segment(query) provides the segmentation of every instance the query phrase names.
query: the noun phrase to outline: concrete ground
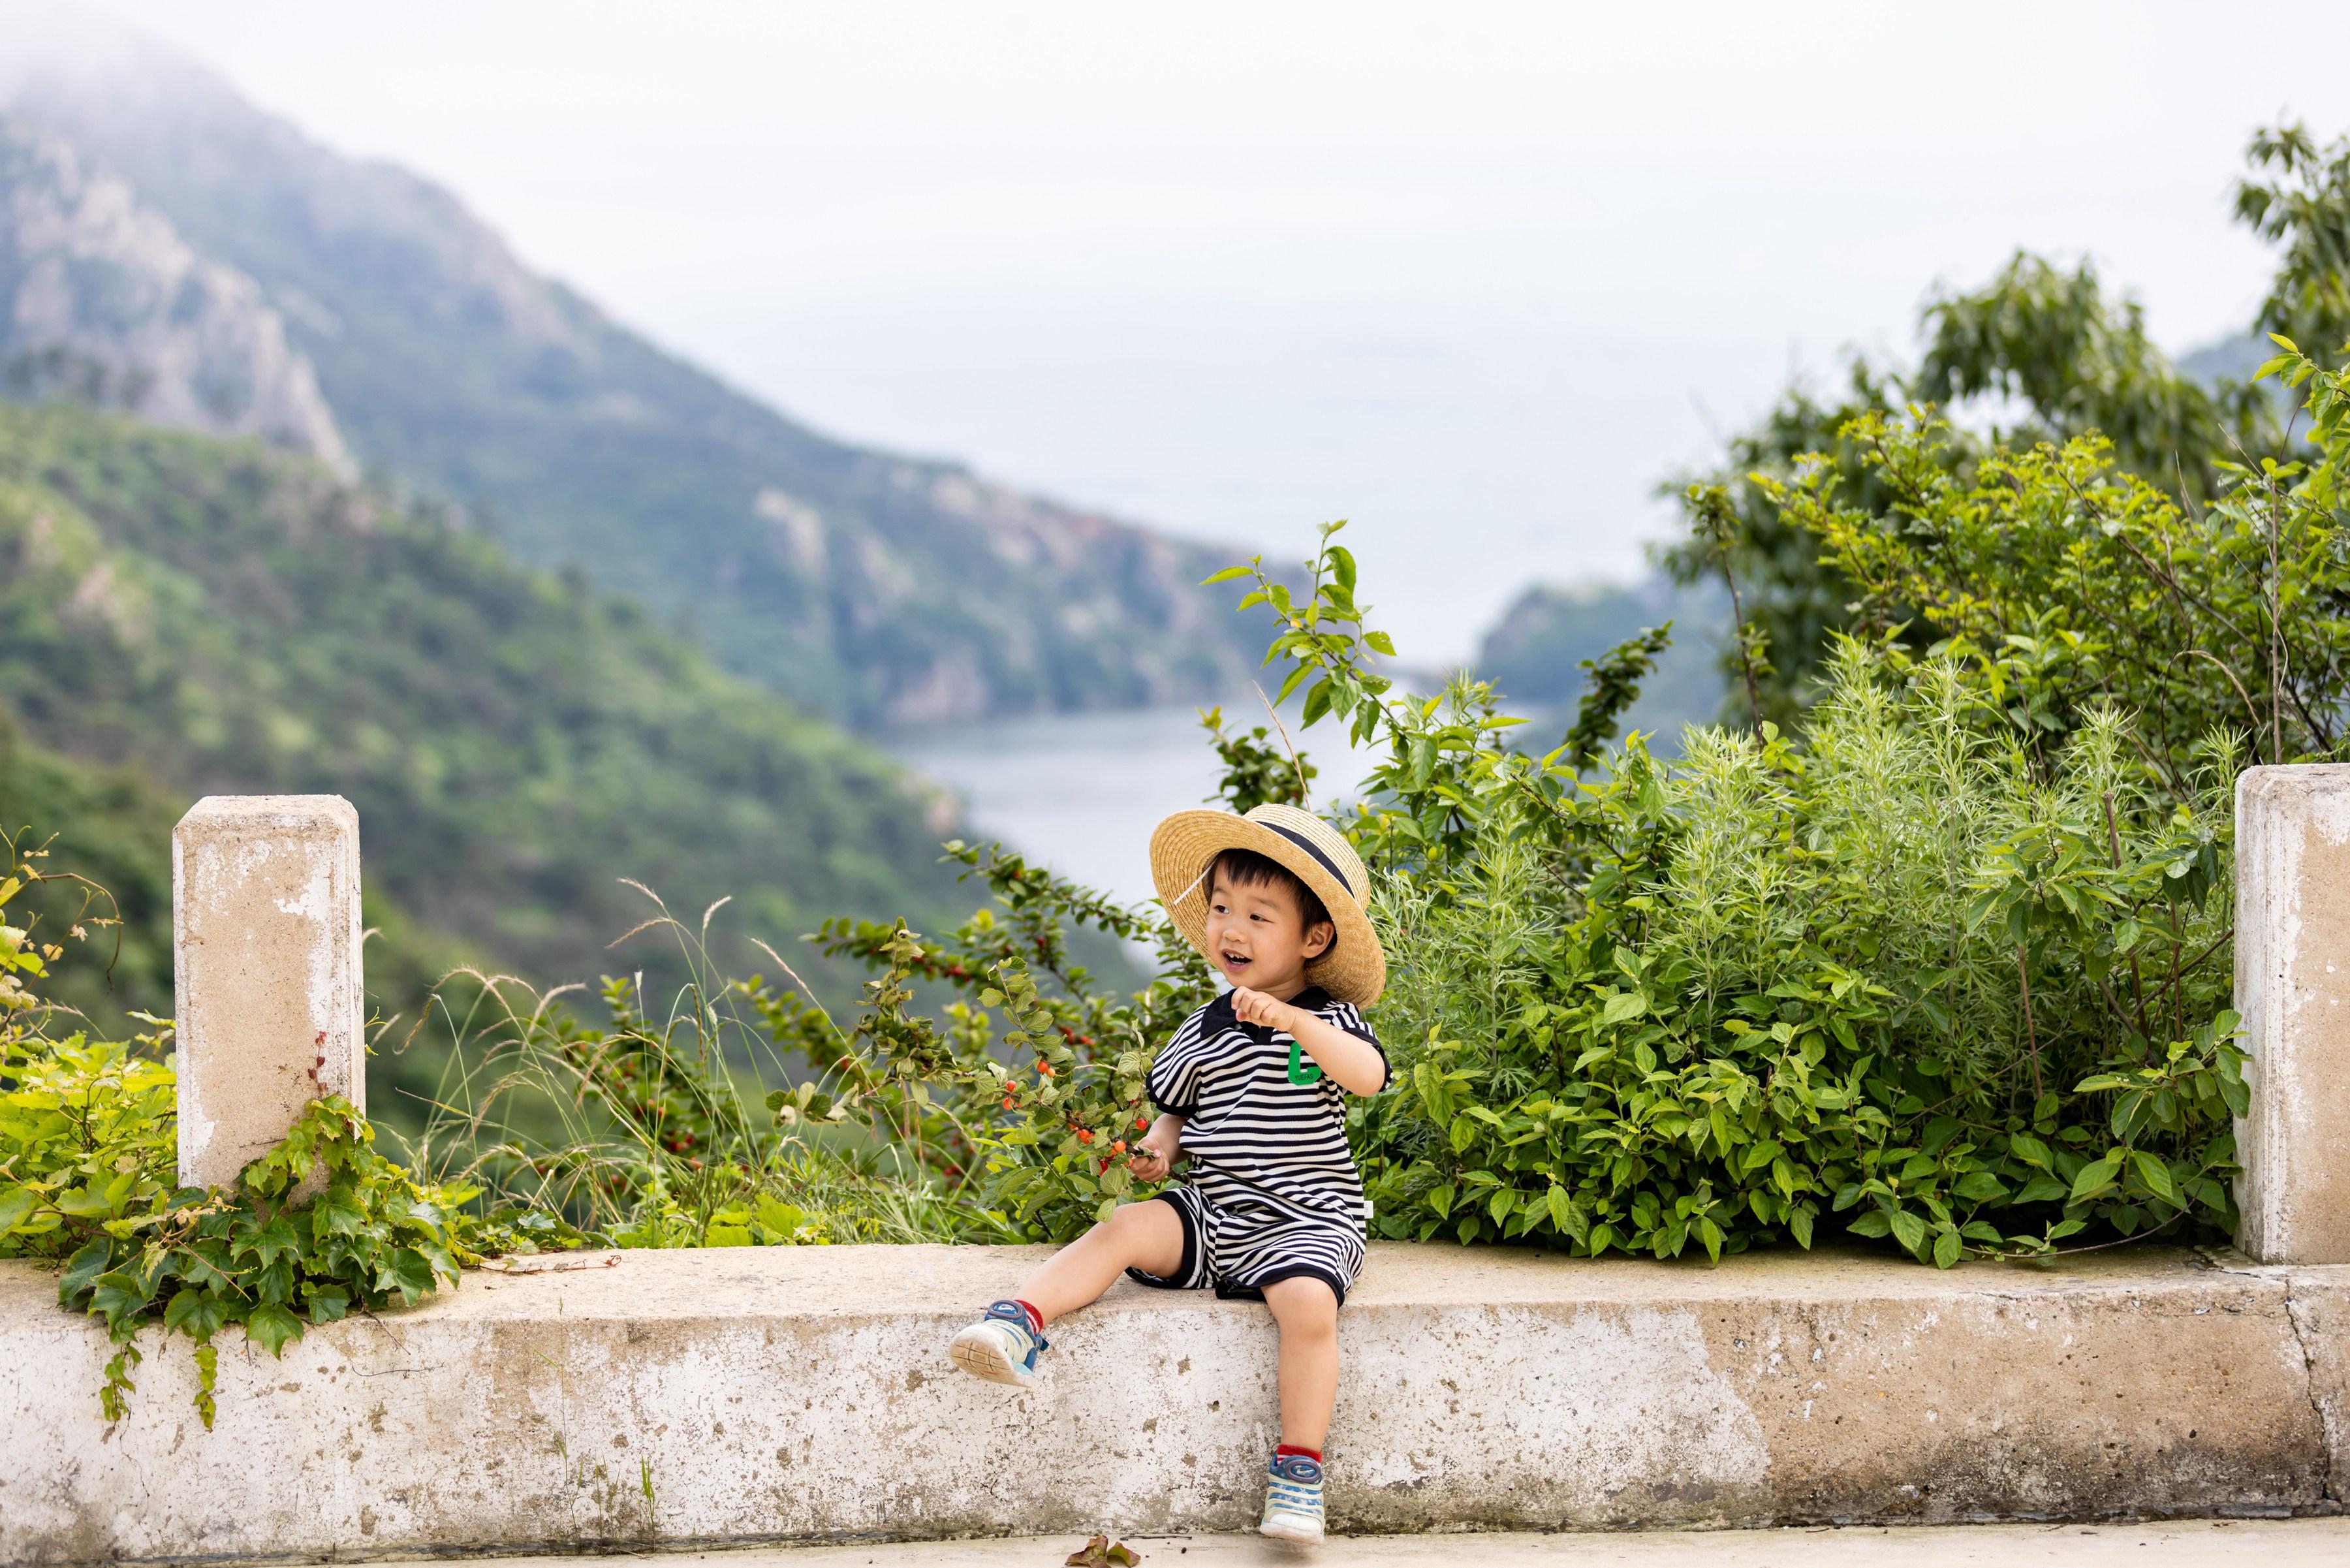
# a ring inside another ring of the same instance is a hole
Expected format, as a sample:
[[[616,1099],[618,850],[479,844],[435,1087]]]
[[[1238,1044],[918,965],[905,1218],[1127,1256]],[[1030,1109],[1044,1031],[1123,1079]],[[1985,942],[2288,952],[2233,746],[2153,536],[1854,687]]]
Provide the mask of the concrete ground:
[[[1903,1568],[2116,1568],[2126,1563],[2136,1568],[2298,1568],[2350,1563],[2350,1518],[2079,1524],[1822,1528],[1697,1532],[1448,1534],[1335,1538],[1316,1552],[1250,1536],[1219,1535],[1134,1538],[1128,1542],[1151,1568],[1384,1568],[1388,1565],[1536,1563],[1547,1568],[1872,1568],[1897,1563]],[[970,1542],[660,1553],[660,1564],[703,1563],[709,1568],[1057,1568],[1083,1541],[1057,1536]],[[496,1568],[582,1568],[582,1558],[502,1559]]]

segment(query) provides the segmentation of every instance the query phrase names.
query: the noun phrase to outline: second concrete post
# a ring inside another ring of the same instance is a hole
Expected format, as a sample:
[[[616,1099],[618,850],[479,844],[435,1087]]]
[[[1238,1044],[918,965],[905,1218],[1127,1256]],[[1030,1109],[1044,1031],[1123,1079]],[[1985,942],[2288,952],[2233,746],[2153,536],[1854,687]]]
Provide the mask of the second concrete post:
[[[220,1186],[233,1182],[246,1164],[276,1145],[307,1102],[336,1093],[366,1109],[358,815],[340,796],[206,796],[176,826],[172,841],[179,1176],[188,1185]]]

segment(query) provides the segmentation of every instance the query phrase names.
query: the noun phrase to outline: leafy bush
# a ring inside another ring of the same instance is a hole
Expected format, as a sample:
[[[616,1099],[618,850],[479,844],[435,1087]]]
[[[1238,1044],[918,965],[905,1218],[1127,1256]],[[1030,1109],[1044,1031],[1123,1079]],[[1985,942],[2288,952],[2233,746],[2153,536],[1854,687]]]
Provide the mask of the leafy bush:
[[[1757,426],[1731,439],[1721,471],[1680,486],[1689,524],[1685,536],[1661,553],[1661,563],[1683,584],[1731,577],[1742,597],[1725,672],[1739,674],[1738,649],[1768,647],[1770,668],[1756,671],[1762,716],[1790,723],[1827,658],[1833,634],[1853,626],[1854,586],[1813,531],[1784,516],[1766,481],[1789,482],[1801,457],[1836,472],[1839,503],[1883,517],[1902,496],[1859,419],[1871,414],[1898,426],[1913,407],[1938,405],[1966,416],[1935,441],[1932,457],[1952,481],[1967,482],[1981,458],[2101,434],[2120,471],[2177,495],[2192,511],[2241,483],[2241,471],[2297,457],[2288,400],[2238,377],[2262,356],[2238,354],[2275,332],[2306,345],[2323,366],[2350,334],[2350,137],[2322,145],[2300,125],[2259,130],[2246,147],[2247,173],[2234,190],[2234,216],[2278,249],[2276,270],[2246,343],[2230,343],[2176,365],[2150,341],[2136,302],[2109,293],[2089,264],[2068,269],[2020,252],[1981,290],[1935,293],[1918,322],[1927,349],[1915,370],[1856,358],[1844,389],[1823,399],[1796,385]],[[1910,611],[1880,601],[1874,609],[1889,625],[1911,619]],[[1726,710],[1744,717],[1752,700],[1741,689]],[[2180,645],[2146,643],[2160,660]]]
[[[214,1335],[231,1323],[275,1355],[310,1324],[419,1298],[454,1277],[467,1252],[466,1188],[425,1188],[372,1150],[373,1129],[339,1096],[314,1101],[278,1147],[247,1167],[233,1189],[206,1191],[176,1182],[175,1076],[161,1053],[170,1026],[130,1044],[45,1034],[48,1011],[33,1002],[21,977],[41,977],[64,950],[19,927],[0,927],[0,1254],[63,1262],[60,1302],[99,1316],[118,1347],[107,1368],[101,1403],[109,1418],[120,1418],[141,1354],[133,1341],[140,1327],[155,1322],[192,1341],[201,1375],[196,1405],[207,1428],[213,1418]],[[45,876],[26,857],[0,880],[0,908]]]

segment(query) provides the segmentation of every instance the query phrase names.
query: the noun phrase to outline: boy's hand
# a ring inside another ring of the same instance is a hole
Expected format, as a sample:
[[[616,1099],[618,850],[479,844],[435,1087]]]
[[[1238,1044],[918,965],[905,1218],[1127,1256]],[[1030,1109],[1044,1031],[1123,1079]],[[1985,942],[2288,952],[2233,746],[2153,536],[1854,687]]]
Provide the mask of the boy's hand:
[[[1263,1027],[1286,1030],[1295,1009],[1289,1004],[1259,992],[1243,987],[1235,987],[1232,993],[1235,1015],[1240,1021]]]
[[[1167,1180],[1180,1154],[1180,1119],[1162,1116],[1129,1154],[1130,1168],[1140,1180],[1153,1183]]]

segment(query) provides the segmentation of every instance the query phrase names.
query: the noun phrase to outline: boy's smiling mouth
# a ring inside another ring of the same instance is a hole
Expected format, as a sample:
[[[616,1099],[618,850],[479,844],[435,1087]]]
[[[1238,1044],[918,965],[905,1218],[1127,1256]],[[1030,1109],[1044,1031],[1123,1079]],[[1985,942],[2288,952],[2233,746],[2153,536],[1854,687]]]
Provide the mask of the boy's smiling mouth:
[[[1222,965],[1229,975],[1236,975],[1247,968],[1252,961],[1250,956],[1227,950],[1221,954]]]

